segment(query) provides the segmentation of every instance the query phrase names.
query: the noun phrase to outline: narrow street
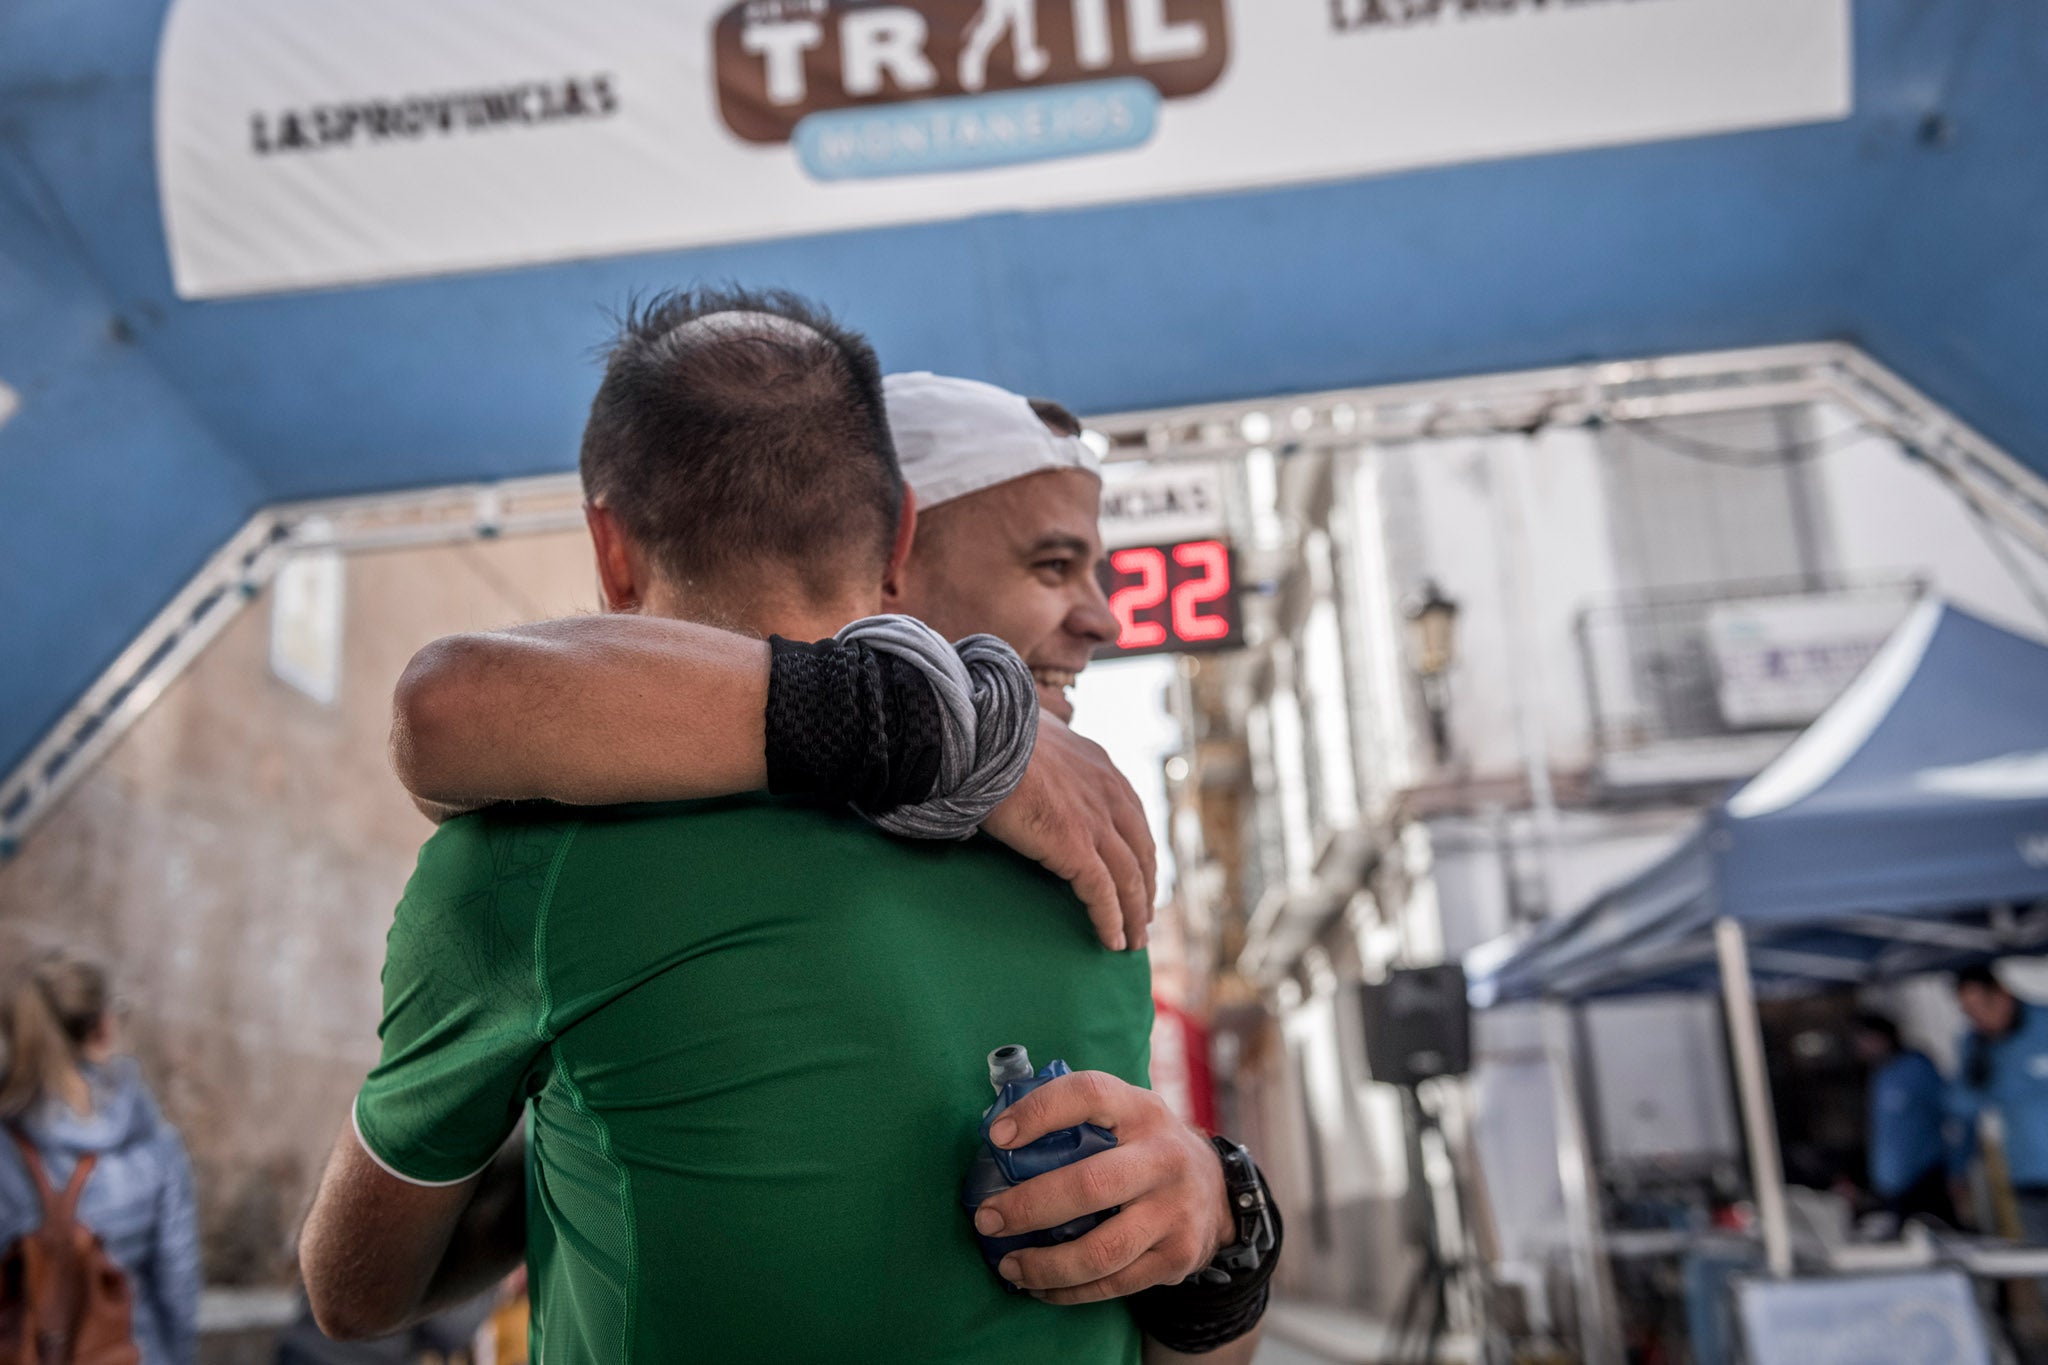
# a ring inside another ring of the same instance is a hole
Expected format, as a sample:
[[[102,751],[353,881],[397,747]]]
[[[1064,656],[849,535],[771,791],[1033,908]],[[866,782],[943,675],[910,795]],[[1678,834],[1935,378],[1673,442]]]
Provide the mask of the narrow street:
[[[1269,1310],[1255,1365],[1392,1365],[1397,1357],[1386,1326],[1365,1317],[1322,1305],[1299,1302],[1277,1302]],[[1468,1337],[1453,1334],[1441,1343],[1438,1359],[1448,1362],[1465,1362],[1475,1359],[1474,1345]],[[1417,1346],[1411,1337],[1408,1356],[1399,1359],[1412,1360]]]

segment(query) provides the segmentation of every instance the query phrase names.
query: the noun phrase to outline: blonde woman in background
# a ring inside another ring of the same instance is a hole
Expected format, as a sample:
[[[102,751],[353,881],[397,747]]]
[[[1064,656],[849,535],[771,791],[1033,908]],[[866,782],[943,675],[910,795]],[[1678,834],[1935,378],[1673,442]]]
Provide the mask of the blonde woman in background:
[[[0,1189],[0,1250],[41,1225],[42,1203],[18,1142],[32,1146],[57,1190],[64,1190],[81,1156],[96,1157],[76,1213],[129,1278],[133,1304],[132,1327],[143,1365],[187,1365],[196,1359],[200,1268],[193,1184],[188,1158],[178,1132],[162,1117],[132,1058],[119,1054],[107,974],[89,962],[53,954],[7,975],[0,1003]]]

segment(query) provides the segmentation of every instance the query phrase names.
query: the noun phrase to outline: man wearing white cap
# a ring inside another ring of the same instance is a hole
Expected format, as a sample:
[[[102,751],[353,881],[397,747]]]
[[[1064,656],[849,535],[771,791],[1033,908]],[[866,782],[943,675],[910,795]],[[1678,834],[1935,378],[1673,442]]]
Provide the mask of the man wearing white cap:
[[[1069,722],[1073,708],[1066,694],[1098,645],[1114,640],[1117,628],[1098,585],[1100,462],[1082,438],[1080,422],[1057,404],[1024,398],[994,385],[922,372],[888,376],[883,387],[900,465],[915,495],[918,517],[911,555],[897,583],[885,586],[885,605],[925,621],[951,640],[981,631],[996,634],[1018,651],[1032,671],[1044,709]]]
[[[1068,732],[1070,685],[1116,628],[1099,583],[1099,463],[1067,410],[976,381],[914,372],[884,380],[887,414],[907,492],[904,522],[916,521],[908,555],[883,581],[884,610],[917,617],[950,641],[981,632],[1001,637],[1028,665],[1045,715],[1025,783],[987,819],[984,830],[1072,883],[1108,948],[1143,948],[1153,895],[1151,840],[1132,791],[1098,747]],[[423,649],[408,668],[396,695],[392,755],[402,781],[431,815],[524,798],[592,804],[687,800],[771,787],[773,736],[764,732],[772,656],[766,643],[684,621],[612,613],[443,639]],[[1002,1236],[1058,1225],[1113,1204],[1122,1210],[1094,1234],[1063,1246],[1023,1251],[1004,1263],[1005,1278],[1055,1304],[1129,1295],[1148,1335],[1147,1360],[1173,1358],[1161,1340],[1221,1361],[1249,1360],[1275,1248],[1270,1222],[1255,1232],[1233,1209],[1264,1198],[1241,1184],[1248,1165],[1181,1124],[1155,1094],[1095,1072],[1046,1084],[1009,1111],[1016,1126],[991,1136],[1009,1147],[1088,1121],[1116,1132],[1115,1151],[1030,1180],[980,1206],[977,1230]],[[1170,1296],[1223,1294],[1222,1310]],[[1207,1290],[1181,1286],[1199,1270],[1212,1282]]]

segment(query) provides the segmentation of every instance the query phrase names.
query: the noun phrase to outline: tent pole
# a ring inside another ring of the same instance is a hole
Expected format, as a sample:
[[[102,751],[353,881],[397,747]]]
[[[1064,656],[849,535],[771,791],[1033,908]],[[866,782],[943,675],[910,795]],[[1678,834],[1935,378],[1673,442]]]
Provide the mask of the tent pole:
[[[1732,917],[1723,916],[1715,921],[1714,934],[1745,1133],[1750,1153],[1751,1172],[1769,1273],[1776,1278],[1789,1278],[1792,1268],[1788,1215],[1777,1128],[1764,1060],[1762,1034],[1755,999],[1744,930]]]
[[[1552,1102],[1559,1172],[1570,1251],[1584,1365],[1622,1365],[1623,1357],[1609,1274],[1593,1159],[1579,1087],[1578,1052],[1572,1005],[1553,1001],[1541,1005],[1543,1037],[1552,1084]]]

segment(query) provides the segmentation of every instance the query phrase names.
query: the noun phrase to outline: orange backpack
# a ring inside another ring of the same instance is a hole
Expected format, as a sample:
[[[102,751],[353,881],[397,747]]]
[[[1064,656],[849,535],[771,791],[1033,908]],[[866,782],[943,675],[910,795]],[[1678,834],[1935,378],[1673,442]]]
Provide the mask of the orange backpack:
[[[22,1132],[9,1128],[41,1197],[44,1220],[39,1228],[24,1235],[0,1256],[0,1365],[140,1365],[140,1351],[133,1338],[131,1290],[128,1279],[103,1248],[99,1238],[75,1218],[79,1199],[97,1158],[92,1154],[82,1155],[61,1198],[54,1190],[38,1153]]]

